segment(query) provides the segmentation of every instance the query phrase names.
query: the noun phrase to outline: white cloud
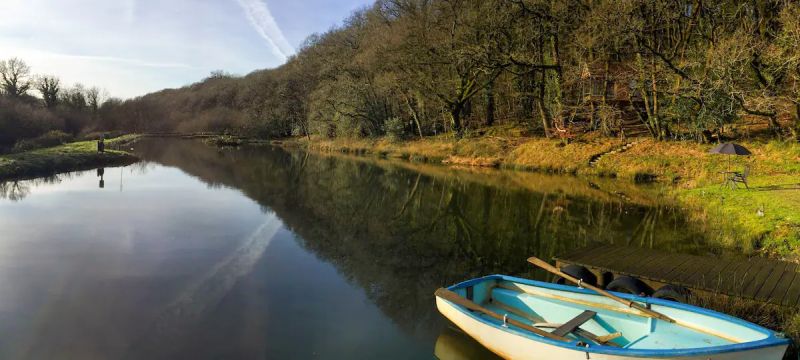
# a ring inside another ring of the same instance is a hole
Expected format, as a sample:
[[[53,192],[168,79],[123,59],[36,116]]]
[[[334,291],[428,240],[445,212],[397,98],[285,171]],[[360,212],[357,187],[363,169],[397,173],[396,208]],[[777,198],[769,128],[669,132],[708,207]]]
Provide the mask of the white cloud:
[[[294,54],[295,50],[288,42],[280,28],[277,24],[268,7],[262,0],[237,0],[243,9],[250,23],[256,30],[272,47],[274,51],[285,59]]]
[[[92,61],[113,62],[134,66],[157,68],[184,68],[188,69],[193,68],[198,68],[186,64],[176,63],[150,62],[138,59],[114,57],[110,56],[75,55],[55,53],[47,53],[48,55],[56,57],[64,57],[87,60]]]
[[[186,64],[165,62],[156,62],[138,59],[108,56],[92,56],[68,54],[17,47],[7,48],[0,44],[0,54],[11,54],[22,59],[31,66],[35,74],[45,74],[54,75],[61,78],[63,86],[68,86],[75,83],[80,83],[90,86],[96,86],[108,90],[112,96],[126,98],[130,98],[166,87],[172,87],[188,84],[191,79],[196,79],[206,74],[207,70]]]
[[[135,20],[136,14],[136,7],[137,5],[136,0],[127,0],[125,3],[125,20],[127,24],[133,24]]]
[[[299,44],[311,32],[323,31],[346,16],[353,7],[373,0],[123,0],[0,0],[0,59],[17,56],[30,64],[36,74],[54,74],[67,84],[78,82],[108,89],[112,95],[127,98],[166,88],[179,87],[202,79],[212,70],[221,69],[238,74],[246,74],[253,70],[280,66],[295,52],[292,44]]]

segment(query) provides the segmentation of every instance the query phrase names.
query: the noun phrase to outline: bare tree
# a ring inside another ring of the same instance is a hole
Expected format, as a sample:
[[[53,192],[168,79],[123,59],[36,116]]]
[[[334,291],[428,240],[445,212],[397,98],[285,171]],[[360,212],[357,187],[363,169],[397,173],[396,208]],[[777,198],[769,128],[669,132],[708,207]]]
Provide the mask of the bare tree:
[[[87,100],[86,95],[87,91],[83,85],[78,83],[73,86],[62,91],[60,97],[60,102],[75,110],[84,110],[87,106]]]
[[[25,62],[17,58],[10,58],[10,59],[0,61],[0,86],[6,94],[12,97],[18,97],[23,95],[29,90],[32,85],[31,76],[31,69]]]
[[[51,108],[57,106],[59,101],[60,83],[60,79],[54,76],[50,75],[45,75],[40,77],[36,83],[37,90],[40,92],[45,103],[46,107]]]
[[[85,91],[86,103],[92,113],[96,113],[100,106],[106,96],[106,91],[101,89],[97,87],[91,87]]]

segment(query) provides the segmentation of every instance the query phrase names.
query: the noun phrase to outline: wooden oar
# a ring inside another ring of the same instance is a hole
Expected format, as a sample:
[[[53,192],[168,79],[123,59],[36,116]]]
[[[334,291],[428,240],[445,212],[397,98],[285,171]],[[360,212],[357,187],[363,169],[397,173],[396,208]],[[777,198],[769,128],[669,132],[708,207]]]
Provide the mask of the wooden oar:
[[[535,257],[530,257],[527,261],[545,270],[561,277],[569,281],[591,290],[637,310],[651,317],[663,320],[671,323],[675,323],[675,320],[665,315],[642,306],[635,302],[621,298],[601,289],[586,283],[567,274],[562,272],[558,269],[547,262]]]
[[[483,307],[451,291],[444,288],[441,288],[435,291],[435,296],[436,296],[473,311],[479,312],[501,321],[505,321],[510,324],[522,329],[529,331],[540,336],[555,340],[567,342],[573,341],[564,337],[558,336],[506,316],[501,315]]]

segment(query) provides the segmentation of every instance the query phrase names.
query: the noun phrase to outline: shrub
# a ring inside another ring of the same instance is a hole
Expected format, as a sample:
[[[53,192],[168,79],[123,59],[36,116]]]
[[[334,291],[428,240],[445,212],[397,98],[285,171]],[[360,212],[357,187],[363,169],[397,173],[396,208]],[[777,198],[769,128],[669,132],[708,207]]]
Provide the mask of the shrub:
[[[36,138],[19,140],[15,145],[12,151],[15,152],[22,152],[36,149],[56,146],[64,144],[74,139],[71,135],[59,130],[52,130]]]
[[[403,141],[406,137],[406,127],[405,123],[401,118],[397,117],[392,117],[387,119],[384,125],[386,134],[388,138],[392,141]]]
[[[22,139],[28,139],[40,136],[48,131],[63,128],[64,124],[63,120],[46,109],[40,107],[28,101],[0,96],[0,147],[11,147],[17,142]]]

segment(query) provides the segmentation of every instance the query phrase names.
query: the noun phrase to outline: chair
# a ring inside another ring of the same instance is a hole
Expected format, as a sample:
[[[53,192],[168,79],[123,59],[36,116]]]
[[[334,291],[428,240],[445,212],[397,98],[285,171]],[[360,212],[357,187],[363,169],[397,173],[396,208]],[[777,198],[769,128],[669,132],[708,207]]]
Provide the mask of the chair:
[[[729,180],[732,188],[738,188],[737,183],[741,183],[745,185],[745,186],[749,191],[749,186],[747,182],[750,174],[751,168],[748,164],[741,173],[737,172],[732,173]]]

